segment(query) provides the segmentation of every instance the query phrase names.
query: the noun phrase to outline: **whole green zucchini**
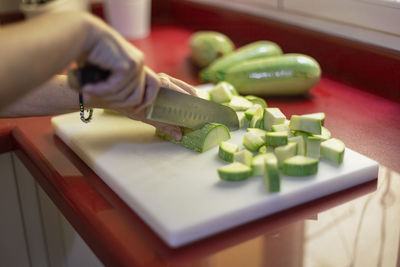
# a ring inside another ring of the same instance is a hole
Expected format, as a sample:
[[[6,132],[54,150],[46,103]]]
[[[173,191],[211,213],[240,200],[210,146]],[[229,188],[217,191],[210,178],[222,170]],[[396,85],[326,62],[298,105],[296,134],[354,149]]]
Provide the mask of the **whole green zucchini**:
[[[263,58],[271,56],[282,55],[282,50],[276,43],[268,41],[258,41],[246,45],[216,60],[210,65],[205,69],[200,72],[200,80],[208,82],[215,82],[219,79],[218,77],[225,75],[226,70],[235,65],[244,61],[259,58]]]
[[[258,59],[250,60],[233,66],[226,71],[224,76],[218,78],[227,82],[233,85],[239,94],[248,95],[248,94],[265,96],[278,95],[297,95],[304,94],[315,86],[319,81],[321,74],[321,70],[317,61],[308,56],[300,54],[284,54],[286,55]]]
[[[225,35],[221,33],[213,31],[198,31],[191,36],[189,40],[190,50],[190,56],[193,62],[198,66],[203,68],[211,64],[212,62],[221,57],[232,52],[234,49],[234,45],[232,41]]]

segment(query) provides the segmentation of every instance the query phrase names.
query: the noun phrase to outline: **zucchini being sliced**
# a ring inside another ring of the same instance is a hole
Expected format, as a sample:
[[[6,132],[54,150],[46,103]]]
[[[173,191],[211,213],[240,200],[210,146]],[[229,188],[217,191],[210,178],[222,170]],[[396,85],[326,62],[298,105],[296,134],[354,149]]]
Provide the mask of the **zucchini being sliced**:
[[[181,140],[178,141],[173,138],[165,133],[158,130],[156,130],[156,134],[162,138],[173,143],[178,144],[187,148],[201,153],[206,151],[218,145],[223,141],[230,139],[230,133],[228,128],[224,125],[216,123],[208,123],[202,128],[198,130],[183,132],[183,136]]]

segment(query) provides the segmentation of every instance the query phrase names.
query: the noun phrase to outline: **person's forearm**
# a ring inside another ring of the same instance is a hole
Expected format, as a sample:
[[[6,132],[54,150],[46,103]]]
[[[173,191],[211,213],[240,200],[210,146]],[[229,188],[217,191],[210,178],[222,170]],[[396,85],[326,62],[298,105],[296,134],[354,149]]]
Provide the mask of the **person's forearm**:
[[[60,72],[71,62],[77,59],[83,51],[87,51],[92,44],[89,44],[91,30],[89,22],[92,18],[88,15],[72,12],[70,13],[59,13],[51,15],[46,15],[27,21],[0,28],[0,45],[1,43],[0,56],[1,61],[0,68],[0,81],[2,82],[0,93],[0,107],[13,101],[25,93],[42,84],[51,77]]]
[[[67,83],[67,77],[64,75],[58,75],[41,86],[33,90],[19,98],[11,104],[1,107],[0,108],[0,117],[14,117],[37,116],[53,115],[66,113],[70,112],[79,111],[79,107],[78,92],[75,90],[70,88]],[[86,94],[84,94],[84,102],[86,107],[105,108],[109,105],[106,104],[98,98],[94,97],[90,97]]]

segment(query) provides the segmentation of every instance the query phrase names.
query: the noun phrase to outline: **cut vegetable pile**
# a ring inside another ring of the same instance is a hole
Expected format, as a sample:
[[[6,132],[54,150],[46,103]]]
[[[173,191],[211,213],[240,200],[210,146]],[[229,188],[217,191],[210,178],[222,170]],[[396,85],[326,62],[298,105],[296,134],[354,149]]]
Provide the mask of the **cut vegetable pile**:
[[[224,125],[213,123],[208,124],[203,128],[199,130],[183,129],[183,137],[181,141],[177,141],[158,131],[161,137],[195,151],[204,152],[218,145],[218,157],[228,164],[217,169],[220,180],[229,181],[242,181],[254,176],[262,176],[269,192],[280,192],[281,175],[298,177],[316,175],[320,158],[324,158],[336,164],[342,164],[345,150],[345,144],[337,138],[331,138],[331,132],[324,126],[325,116],[323,112],[309,114],[293,115],[288,120],[278,107],[268,107],[264,99],[254,96],[242,96],[237,93],[232,85],[226,82],[221,82],[208,91],[203,89],[199,95],[205,99],[221,103],[235,109],[242,129],[246,129],[241,144],[229,143],[230,135],[229,130]]]

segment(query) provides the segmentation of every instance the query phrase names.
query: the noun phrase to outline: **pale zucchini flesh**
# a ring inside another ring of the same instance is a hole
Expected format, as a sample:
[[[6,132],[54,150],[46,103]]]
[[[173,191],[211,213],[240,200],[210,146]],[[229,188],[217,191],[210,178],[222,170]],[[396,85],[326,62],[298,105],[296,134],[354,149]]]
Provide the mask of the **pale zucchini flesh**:
[[[284,161],[289,158],[295,156],[297,153],[297,143],[290,143],[284,146],[280,146],[275,148],[274,152],[278,160],[278,166],[281,167],[282,167]]]
[[[211,100],[212,101],[218,103],[223,103],[231,101],[233,95],[228,87],[227,83],[219,83],[210,90],[209,93]]]
[[[336,138],[332,138],[328,140],[321,143],[320,147],[321,151],[321,155],[322,157],[327,159],[340,165],[343,161],[345,150],[345,144],[340,140]]]
[[[296,131],[301,131],[313,134],[321,134],[321,127],[322,129],[321,119],[316,118],[312,117],[308,117],[299,115],[292,115],[290,119],[290,123],[289,125],[291,130]]]
[[[259,154],[254,157],[253,157],[251,165],[252,171],[252,175],[255,176],[263,176],[265,172],[265,161],[268,160],[273,160],[277,163],[277,159],[274,153],[270,152],[269,153],[263,154]]]
[[[248,166],[251,166],[251,163],[253,158],[253,154],[249,151],[246,149],[244,149],[239,151],[235,153],[234,154],[234,162],[239,162]]]
[[[247,128],[249,124],[249,122],[246,117],[243,111],[238,111],[236,112],[238,119],[239,123],[239,127],[240,129],[245,128]]]
[[[322,140],[320,138],[312,136],[310,136],[307,138],[306,147],[306,156],[318,159],[320,156],[320,145]]]
[[[305,143],[303,137],[301,136],[293,136],[288,138],[288,142],[293,142],[297,143],[297,155],[305,155],[306,151]]]
[[[263,107],[258,104],[254,104],[254,105],[245,111],[246,118],[250,121],[255,116],[257,116],[261,118],[263,117],[264,109]]]
[[[272,125],[281,124],[285,123],[286,119],[286,116],[282,113],[280,109],[275,107],[273,108],[266,108],[264,112],[264,119],[263,121],[264,125],[264,129],[270,131],[272,126]]]
[[[253,103],[246,99],[245,97],[241,96],[237,96],[233,95],[228,105],[230,107],[236,111],[245,111],[254,105],[253,104]]]
[[[247,148],[249,150],[255,152],[257,152],[259,148],[265,144],[263,139],[257,134],[252,132],[246,132],[243,137],[243,146]]]

